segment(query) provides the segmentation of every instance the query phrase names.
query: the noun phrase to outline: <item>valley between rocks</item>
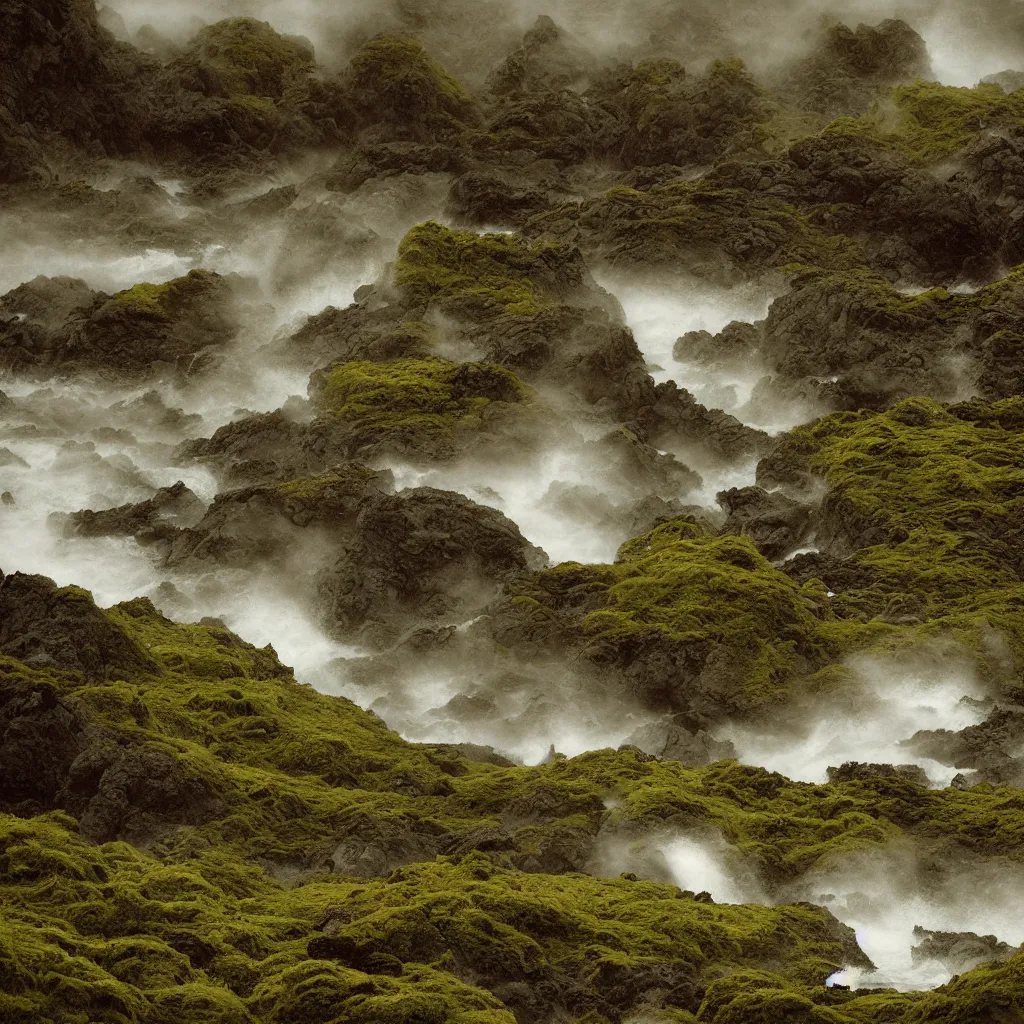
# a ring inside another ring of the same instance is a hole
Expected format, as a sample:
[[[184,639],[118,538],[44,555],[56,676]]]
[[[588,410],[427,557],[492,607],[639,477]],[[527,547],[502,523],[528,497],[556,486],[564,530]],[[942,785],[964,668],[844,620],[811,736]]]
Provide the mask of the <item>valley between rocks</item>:
[[[1011,2],[983,4],[970,19],[954,5],[794,4],[557,3],[542,10],[445,0],[380,5],[180,4],[0,1],[0,934],[0,1019],[11,1024],[651,1024],[1011,1024],[1024,1016],[1024,313],[1024,14]]]

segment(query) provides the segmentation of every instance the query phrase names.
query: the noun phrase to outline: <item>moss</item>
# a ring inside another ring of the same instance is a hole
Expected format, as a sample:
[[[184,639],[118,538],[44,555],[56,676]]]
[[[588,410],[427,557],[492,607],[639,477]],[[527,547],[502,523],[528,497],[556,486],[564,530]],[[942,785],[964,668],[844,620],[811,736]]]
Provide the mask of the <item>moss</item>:
[[[678,267],[682,259],[696,276],[753,277],[796,263],[838,269],[853,269],[863,264],[863,255],[849,238],[825,233],[794,207],[774,198],[703,181],[677,181],[640,191],[618,186],[599,198],[561,207],[531,219],[523,229],[526,236],[578,243],[588,256],[598,257],[620,267]]]
[[[909,399],[885,413],[839,413],[792,432],[783,443],[783,461],[787,452],[813,472],[823,476],[829,489],[824,506],[825,528],[839,545],[853,549],[852,562],[867,569],[873,585],[838,595],[832,606],[841,617],[858,617],[903,595],[913,595],[917,616],[932,630],[958,628],[978,639],[986,622],[1000,629],[1024,653],[1024,637],[1020,625],[1022,565],[1021,557],[1021,494],[1024,487],[1024,433],[1017,425],[1024,407],[1019,397],[988,405],[973,403],[948,408],[924,399]]]
[[[394,270],[395,283],[409,299],[434,302],[443,310],[479,317],[504,315],[530,317],[550,305],[551,298],[534,279],[548,245],[530,245],[517,235],[485,234],[451,230],[433,221],[412,228],[400,244]]]
[[[334,430],[343,430],[353,457],[370,448],[392,447],[406,454],[412,449],[439,459],[453,454],[482,429],[489,419],[507,412],[527,399],[530,393],[512,372],[494,365],[477,363],[458,364],[438,358],[384,362],[352,362],[338,364],[319,374],[313,389],[313,400],[322,424]]]
[[[370,484],[377,478],[378,474],[364,465],[353,464],[346,468],[345,474],[341,474],[336,471],[315,476],[286,482],[277,486],[277,491],[282,497],[302,503],[314,504],[337,488],[345,490],[354,487],[358,488]]]
[[[1018,125],[1024,116],[1024,94],[1019,92],[1007,94],[997,85],[981,84],[969,89],[925,82],[897,87],[887,92],[869,113],[857,118],[844,117],[833,121],[825,130],[826,134],[864,138],[900,152],[915,162],[932,163],[945,159],[966,147],[986,131]]]
[[[678,669],[680,690],[697,689],[696,680],[728,651],[729,683],[721,697],[748,709],[778,701],[797,674],[817,652],[817,626],[812,603],[788,577],[771,566],[745,537],[716,537],[696,521],[686,518],[668,522],[624,545],[614,566],[581,566],[572,562],[535,574],[512,586],[513,606],[529,633],[555,631],[574,638],[569,644],[587,659],[625,671],[644,661],[646,650],[653,650],[655,659],[669,658]],[[677,696],[658,694],[658,701],[676,701]]]
[[[208,271],[194,270],[184,276],[161,284],[141,283],[114,295],[106,309],[111,312],[127,312],[160,321],[170,320],[177,306],[193,297],[203,293],[216,282],[218,276]]]

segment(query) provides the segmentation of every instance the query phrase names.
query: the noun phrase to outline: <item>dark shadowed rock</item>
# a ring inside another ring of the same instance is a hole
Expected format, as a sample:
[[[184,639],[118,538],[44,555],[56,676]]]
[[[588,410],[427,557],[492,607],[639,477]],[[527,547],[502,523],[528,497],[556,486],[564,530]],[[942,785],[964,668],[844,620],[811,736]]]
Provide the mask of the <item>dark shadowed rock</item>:
[[[731,488],[718,494],[717,501],[729,515],[722,532],[749,537],[767,558],[774,560],[795,549],[808,535],[812,527],[813,508],[795,500],[780,492],[769,492],[757,487]]]
[[[45,577],[14,573],[0,579],[0,652],[36,667],[51,667],[102,677],[119,671],[145,671],[155,668],[148,656],[96,606],[87,592],[75,587],[58,588],[53,581]]]
[[[476,504],[458,493],[420,488],[374,499],[362,507],[352,537],[334,566],[319,573],[318,586],[322,621],[339,637],[361,638],[378,646],[388,644],[415,625],[457,623],[473,617],[488,603],[504,580],[547,562],[544,553],[524,539],[515,525],[498,511]]]

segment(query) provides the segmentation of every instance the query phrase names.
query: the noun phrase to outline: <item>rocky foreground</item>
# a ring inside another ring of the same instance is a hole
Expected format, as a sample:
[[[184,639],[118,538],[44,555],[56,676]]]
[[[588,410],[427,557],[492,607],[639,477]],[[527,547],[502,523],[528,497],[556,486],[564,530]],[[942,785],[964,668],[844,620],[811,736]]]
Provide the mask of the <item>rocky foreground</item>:
[[[932,898],[965,888],[997,917],[1014,898],[983,880],[1018,878],[1024,847],[1024,75],[1013,68],[969,89],[935,83],[928,47],[910,22],[809,20],[800,44],[754,66],[730,28],[744,5],[637,5],[644,32],[609,51],[589,29],[615,14],[603,5],[567,23],[447,0],[352,15],[321,52],[286,24],[238,16],[167,35],[86,0],[0,0],[0,230],[8,245],[0,318],[0,1013],[3,1024],[777,1024],[1013,1024],[1024,1020],[1024,954],[998,930],[915,926],[907,957],[949,979],[938,987],[899,983],[866,953],[850,873],[913,863],[903,894]],[[762,767],[741,737],[774,735],[794,749],[829,716],[851,719],[887,695],[911,708],[893,762],[845,758],[807,782]],[[764,316],[681,331],[663,367],[642,348],[620,297],[640,286],[684,305],[699,295],[763,297]],[[239,593],[266,604],[283,643],[307,620],[331,648],[306,679],[228,626]],[[742,901],[692,887],[671,852],[681,839],[711,850],[742,888]],[[906,679],[943,680],[956,669],[955,715],[938,723]],[[1024,31],[1015,5],[990,4],[979,16],[987,31]],[[615,742],[568,757],[558,747],[579,730]],[[548,542],[609,557],[552,558]],[[726,382],[713,401],[687,379]]]

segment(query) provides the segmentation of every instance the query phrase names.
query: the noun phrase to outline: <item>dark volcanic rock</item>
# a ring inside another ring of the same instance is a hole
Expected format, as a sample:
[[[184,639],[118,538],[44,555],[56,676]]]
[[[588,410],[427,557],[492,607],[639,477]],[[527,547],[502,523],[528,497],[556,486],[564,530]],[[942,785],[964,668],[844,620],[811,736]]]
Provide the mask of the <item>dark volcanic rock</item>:
[[[237,305],[244,287],[241,279],[204,271],[191,271],[187,276],[162,285],[143,284],[111,297],[94,292],[84,305],[72,306],[87,295],[81,281],[38,279],[0,298],[1,307],[15,316],[0,325],[0,363],[6,370],[40,376],[75,370],[89,370],[114,378],[145,376],[162,369],[184,379],[210,367],[217,351],[232,340],[240,328]]]
[[[51,667],[81,672],[91,677],[103,677],[112,670],[143,671],[154,667],[149,657],[99,610],[86,592],[74,587],[58,588],[53,581],[45,577],[14,573],[0,579],[0,651],[29,665],[42,668]]]
[[[829,782],[834,783],[883,778],[898,778],[927,788],[929,784],[928,776],[921,767],[911,764],[900,765],[851,762],[846,762],[838,767],[828,767],[827,772]]]
[[[169,530],[192,525],[202,517],[206,506],[182,481],[171,486],[159,489],[153,497],[142,502],[100,511],[85,510],[71,514],[64,522],[64,536],[96,537],[103,536],[133,536],[141,542],[152,542]]]
[[[779,559],[806,539],[812,527],[813,508],[791,498],[780,492],[769,492],[757,487],[731,488],[718,494],[717,501],[728,514],[728,518],[721,532],[749,537],[768,559]]]
[[[670,718],[666,718],[642,727],[629,736],[627,743],[662,759],[678,761],[689,767],[698,767],[736,756],[736,750],[731,741],[714,739],[707,731],[694,725],[683,714]]]
[[[546,555],[524,539],[515,525],[498,511],[476,504],[458,493],[420,488],[370,500],[359,513],[352,537],[334,566],[319,573],[318,588],[323,622],[339,637],[359,637],[378,646],[389,644],[414,626],[456,623],[472,618],[492,599],[501,583],[514,575],[545,564]]]
[[[966,972],[983,963],[1007,961],[1018,952],[1018,948],[1000,940],[994,935],[981,936],[973,932],[946,932],[929,930],[915,925],[914,932],[915,944],[912,948],[912,958],[915,963],[936,959],[955,974]]]
[[[337,543],[347,536],[363,503],[392,489],[392,475],[387,471],[376,472],[359,465],[339,466],[329,474],[279,485],[261,485],[219,494],[200,521],[169,536],[165,548],[165,564],[176,567],[206,568],[213,564],[251,569],[267,563],[278,563],[285,558],[303,530],[315,530],[323,543]]]

